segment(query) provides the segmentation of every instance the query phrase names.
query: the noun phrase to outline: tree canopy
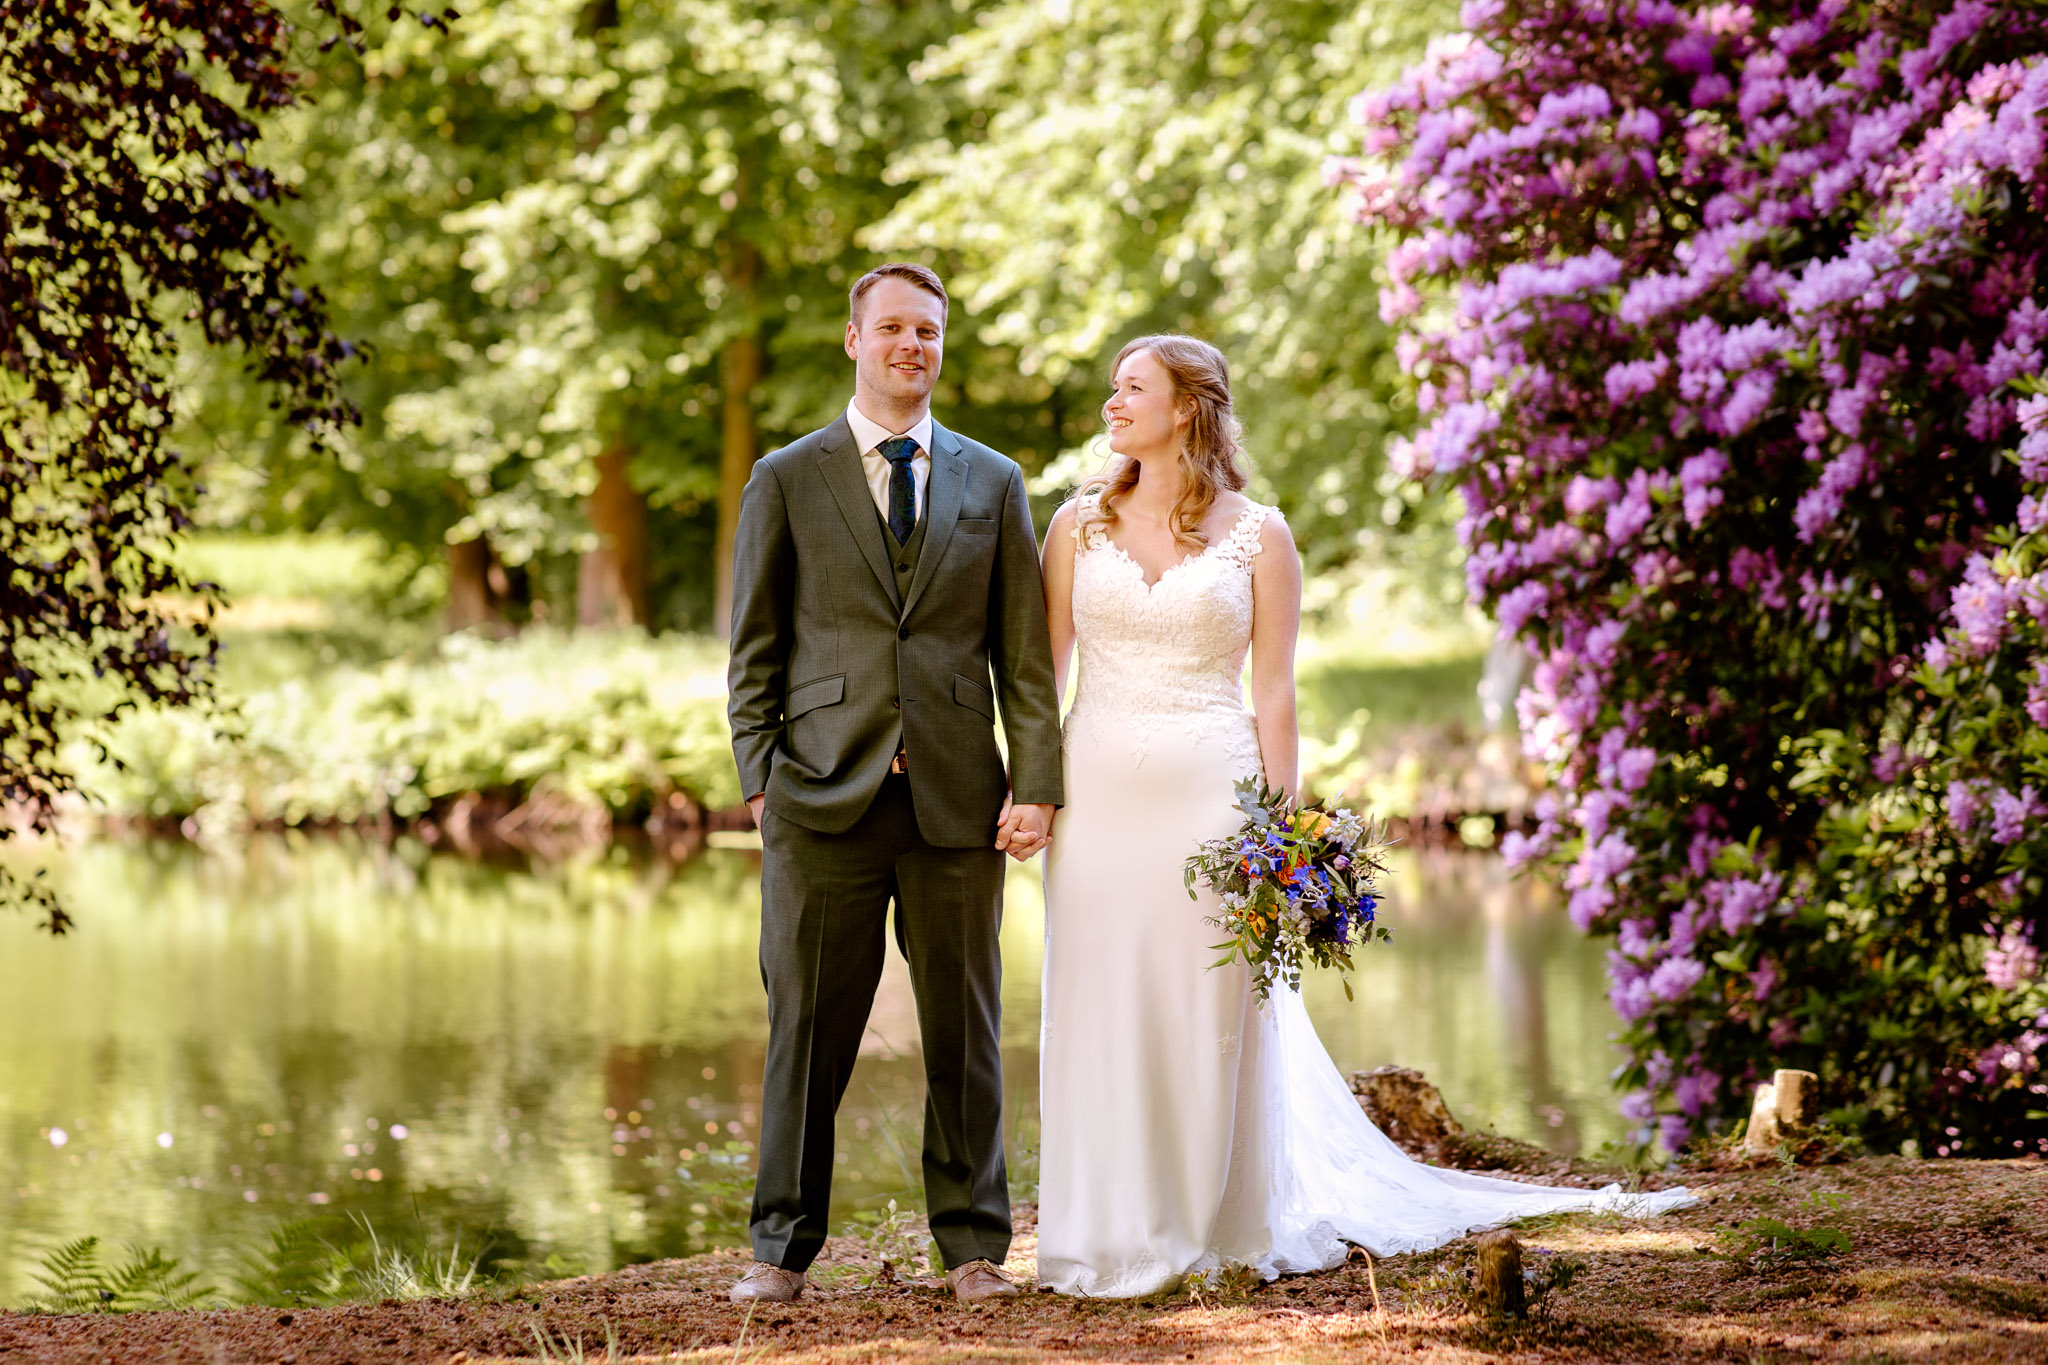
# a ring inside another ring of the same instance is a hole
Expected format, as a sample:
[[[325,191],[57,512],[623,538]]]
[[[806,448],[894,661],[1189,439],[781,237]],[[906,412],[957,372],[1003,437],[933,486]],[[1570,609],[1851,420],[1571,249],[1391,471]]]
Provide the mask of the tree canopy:
[[[263,1],[53,0],[0,8],[0,545],[0,801],[34,827],[47,827],[73,782],[58,752],[68,735],[140,702],[184,705],[204,692],[210,651],[203,586],[187,583],[167,553],[189,521],[190,467],[169,436],[176,410],[175,366],[187,337],[234,350],[289,424],[322,438],[353,418],[337,372],[352,350],[327,327],[321,297],[298,280],[299,258],[269,217],[289,190],[251,155],[264,119],[289,106],[299,93],[291,24]],[[175,614],[169,600],[199,589],[200,616]],[[43,896],[51,929],[65,927],[63,910]]]

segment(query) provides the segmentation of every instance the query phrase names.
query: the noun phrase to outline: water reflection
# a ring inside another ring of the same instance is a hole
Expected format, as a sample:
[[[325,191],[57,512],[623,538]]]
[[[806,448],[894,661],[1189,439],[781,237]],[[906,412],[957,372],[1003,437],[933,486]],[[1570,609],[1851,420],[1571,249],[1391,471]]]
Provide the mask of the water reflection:
[[[0,1304],[19,1300],[36,1257],[53,1242],[93,1232],[114,1243],[160,1244],[229,1284],[239,1261],[287,1219],[462,1229],[466,1247],[488,1236],[494,1261],[566,1273],[733,1242],[743,1228],[748,1144],[755,1133],[765,1012],[756,960],[755,859],[717,852],[680,866],[614,851],[586,862],[525,871],[427,855],[418,847],[276,838],[220,855],[162,843],[100,844],[67,851],[53,868],[82,925],[75,937],[52,942],[11,921],[0,984]],[[1401,857],[1387,910],[1397,940],[1366,955],[1351,1003],[1333,981],[1312,983],[1309,1004],[1340,1067],[1399,1061],[1438,1078],[1459,1115],[1566,1150],[1619,1135],[1604,1081],[1611,1059],[1598,949],[1573,933],[1541,888],[1507,882],[1490,858]],[[915,1189],[922,1081],[908,980],[893,952],[843,1116],[837,1202],[843,1215]],[[1035,869],[1015,871],[1006,912],[1005,1047],[1015,1168],[1030,1182],[1042,909]]]

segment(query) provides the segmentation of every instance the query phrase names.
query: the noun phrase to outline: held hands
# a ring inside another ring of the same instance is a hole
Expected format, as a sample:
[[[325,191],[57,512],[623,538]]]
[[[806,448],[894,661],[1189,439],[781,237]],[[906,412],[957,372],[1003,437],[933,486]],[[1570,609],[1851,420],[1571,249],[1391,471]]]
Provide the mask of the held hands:
[[[1026,861],[1050,844],[1054,807],[1047,804],[1015,804],[1006,796],[1000,815],[994,848],[1008,853],[1018,861]]]

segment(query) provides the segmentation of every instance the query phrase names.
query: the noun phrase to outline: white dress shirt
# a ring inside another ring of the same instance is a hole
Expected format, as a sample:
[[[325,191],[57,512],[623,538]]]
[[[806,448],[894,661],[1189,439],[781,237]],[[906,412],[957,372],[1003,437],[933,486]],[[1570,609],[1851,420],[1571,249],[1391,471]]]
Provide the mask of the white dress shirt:
[[[922,518],[930,466],[932,423],[928,410],[907,432],[895,432],[871,420],[851,401],[847,409],[847,418],[862,459],[865,474],[878,510],[886,523],[889,510],[889,484],[892,471],[889,461],[876,450],[882,441],[898,436],[909,436],[919,447],[911,460],[913,503],[917,518]]]

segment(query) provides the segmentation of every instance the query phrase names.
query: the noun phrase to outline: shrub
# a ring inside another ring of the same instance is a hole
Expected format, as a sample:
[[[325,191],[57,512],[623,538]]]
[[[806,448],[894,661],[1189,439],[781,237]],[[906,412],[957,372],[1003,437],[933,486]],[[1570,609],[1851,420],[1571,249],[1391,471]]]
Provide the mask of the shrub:
[[[2042,382],[2048,240],[2048,26],[2028,1],[1675,5],[1665,0],[1472,0],[1460,35],[1439,41],[1395,89],[1361,100],[1366,157],[1340,167],[1366,217],[1396,233],[1381,310],[1407,328],[1400,350],[1428,423],[1395,454],[1412,476],[1454,484],[1463,496],[1469,591],[1540,660],[1519,704],[1526,746],[1556,777],[1533,836],[1508,840],[1508,857],[1561,870],[1579,926],[1615,936],[1610,982],[1630,1053],[1623,1110],[1672,1147],[1740,1112],[1747,1083],[1777,1065],[1816,1070],[1841,1117],[1874,1139],[1917,1139],[1937,1154],[2048,1149],[2041,1057],[2048,1007],[2038,970],[2048,849],[2048,572],[2048,388]]]
[[[98,765],[87,783],[113,813],[157,821],[193,820],[205,831],[224,832],[255,826],[413,822],[467,793],[493,793],[518,802],[546,796],[617,820],[637,819],[670,792],[683,792],[716,809],[740,800],[725,720],[724,650],[707,640],[651,639],[636,633],[572,636],[535,632],[504,643],[451,635],[429,657],[293,680],[248,696],[226,717],[163,710],[130,717],[112,738],[113,763]]]

